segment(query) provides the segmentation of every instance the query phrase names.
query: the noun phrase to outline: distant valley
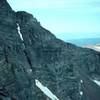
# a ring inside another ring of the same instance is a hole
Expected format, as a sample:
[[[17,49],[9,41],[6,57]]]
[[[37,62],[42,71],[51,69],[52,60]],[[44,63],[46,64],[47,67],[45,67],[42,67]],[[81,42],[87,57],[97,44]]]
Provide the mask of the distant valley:
[[[92,45],[100,44],[100,38],[86,38],[82,39],[74,39],[66,40],[66,42],[69,42],[79,46],[83,46]]]

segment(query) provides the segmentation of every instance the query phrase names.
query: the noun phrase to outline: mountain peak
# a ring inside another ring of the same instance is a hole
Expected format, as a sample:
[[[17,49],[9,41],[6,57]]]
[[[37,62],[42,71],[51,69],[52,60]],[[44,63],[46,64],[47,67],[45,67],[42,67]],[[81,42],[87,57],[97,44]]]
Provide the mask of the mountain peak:
[[[49,31],[41,26],[34,16],[24,11],[14,12],[9,5],[6,0],[0,0],[0,99],[5,100],[45,100],[50,99],[43,94],[47,93],[48,89],[51,89],[48,93],[51,96],[50,94],[52,93],[56,95],[56,97],[60,100],[81,100],[82,96],[84,99],[82,100],[87,100],[86,98],[90,98],[89,100],[100,100],[100,90],[98,86],[94,84],[92,80],[93,78],[98,79],[96,78],[100,79],[100,53],[97,52],[89,49],[81,48],[69,43],[66,43],[58,39]],[[37,83],[41,82],[41,85],[37,84],[42,88],[38,89],[35,83],[35,79],[40,81]],[[84,82],[80,82],[81,79]],[[44,93],[43,92],[43,91],[47,91]],[[81,90],[81,95],[80,93]]]
[[[10,12],[11,14],[12,10],[12,9],[8,3],[7,0],[0,0],[0,17],[3,16],[8,16]]]

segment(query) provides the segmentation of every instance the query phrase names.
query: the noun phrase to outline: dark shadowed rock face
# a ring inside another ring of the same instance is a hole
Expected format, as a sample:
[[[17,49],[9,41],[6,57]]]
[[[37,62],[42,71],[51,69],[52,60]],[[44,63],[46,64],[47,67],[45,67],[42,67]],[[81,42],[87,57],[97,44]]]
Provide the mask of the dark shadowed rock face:
[[[100,53],[94,51],[89,49],[82,48],[76,47],[76,46],[69,43],[66,43],[58,39],[52,34],[47,30],[43,28],[37,20],[36,18],[35,18],[30,14],[23,11],[18,12],[14,12],[6,1],[7,0],[0,0],[0,100],[47,100],[47,97],[41,92],[39,88],[36,87],[35,83],[35,79],[37,79],[51,90],[59,99],[60,100],[92,100],[91,98],[91,94],[95,95],[94,96],[99,98],[99,94],[93,94],[100,90],[100,89],[96,84],[91,81],[92,78],[96,78],[100,79]],[[81,80],[85,81],[84,82],[83,86],[81,86],[80,81]],[[83,92],[83,96],[80,95],[80,91],[82,88]],[[93,93],[89,94],[88,93],[86,93],[91,91]],[[89,85],[91,88],[86,89]],[[96,87],[95,92],[93,89]],[[19,33],[20,30],[20,35]],[[82,72],[83,74],[80,73]]]

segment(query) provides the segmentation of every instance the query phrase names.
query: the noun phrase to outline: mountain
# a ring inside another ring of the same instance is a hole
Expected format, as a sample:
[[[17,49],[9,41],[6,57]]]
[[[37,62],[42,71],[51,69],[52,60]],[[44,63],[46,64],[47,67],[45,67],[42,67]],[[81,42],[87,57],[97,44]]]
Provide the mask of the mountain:
[[[62,41],[58,39],[51,33],[47,30],[41,26],[40,22],[32,15],[24,11],[20,11],[16,12],[12,10],[12,9],[9,5],[6,0],[0,0],[0,100],[49,100],[49,99],[37,86],[37,85],[42,83],[46,88],[43,89],[47,90],[48,87],[59,99],[60,100],[100,100],[100,88],[93,80],[95,79],[100,80],[100,53],[93,50],[84,48],[78,47],[70,43],[67,43]]]
[[[93,45],[100,44],[100,38],[86,38],[82,39],[74,39],[66,40],[66,42],[69,42],[74,44],[80,46]]]

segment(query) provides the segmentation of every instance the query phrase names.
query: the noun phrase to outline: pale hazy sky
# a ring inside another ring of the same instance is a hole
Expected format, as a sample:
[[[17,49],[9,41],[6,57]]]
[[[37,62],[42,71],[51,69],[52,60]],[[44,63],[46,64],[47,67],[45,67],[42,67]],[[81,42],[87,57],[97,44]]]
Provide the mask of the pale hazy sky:
[[[85,37],[91,38],[96,37],[100,37],[100,0],[7,0],[12,7],[15,11],[22,10],[32,13],[38,20],[39,21],[40,21],[42,26],[43,26],[49,30],[53,33],[58,37],[62,39],[79,38],[87,38]]]

